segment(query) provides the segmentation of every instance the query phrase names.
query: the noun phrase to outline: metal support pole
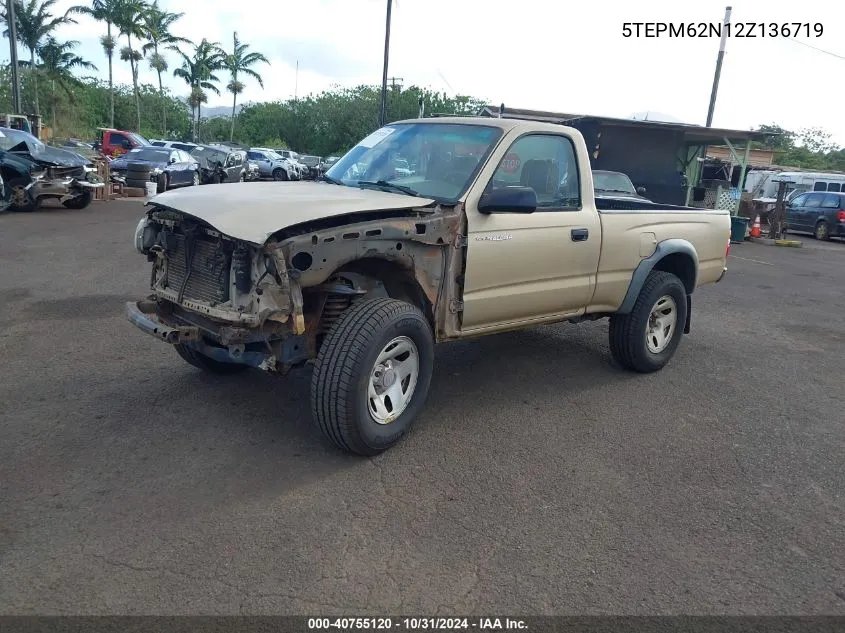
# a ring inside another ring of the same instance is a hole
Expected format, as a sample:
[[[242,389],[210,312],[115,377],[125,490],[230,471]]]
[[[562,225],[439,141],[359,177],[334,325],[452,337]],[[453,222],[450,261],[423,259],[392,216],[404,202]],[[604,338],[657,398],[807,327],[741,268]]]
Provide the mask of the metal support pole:
[[[10,55],[12,79],[12,92],[13,102],[12,107],[15,114],[22,114],[22,108],[19,77],[19,70],[17,50],[17,26],[15,12],[15,4],[14,0],[7,0],[7,12],[10,46]]]
[[[750,150],[751,141],[750,140],[746,142],[744,157],[741,162],[741,166],[738,184],[739,197],[736,206],[734,215],[738,215],[739,210],[741,205],[742,195],[744,188],[744,182],[746,173]]]
[[[732,8],[728,6],[725,13],[724,21],[722,26],[720,46],[712,88],[706,124],[706,127],[711,127],[715,106],[716,99],[727,38],[730,27],[730,18]]]
[[[383,64],[383,75],[381,95],[381,100],[379,118],[379,127],[384,126],[386,121],[387,80],[388,72],[389,47],[392,0],[387,0],[386,26],[385,31],[384,61]]]

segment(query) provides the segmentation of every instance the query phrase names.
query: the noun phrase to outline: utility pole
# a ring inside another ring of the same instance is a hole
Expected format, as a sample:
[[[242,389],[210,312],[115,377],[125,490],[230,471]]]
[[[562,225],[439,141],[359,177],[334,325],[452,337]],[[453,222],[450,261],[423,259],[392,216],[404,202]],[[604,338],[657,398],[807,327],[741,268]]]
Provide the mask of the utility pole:
[[[12,78],[12,86],[13,108],[14,114],[22,114],[22,109],[19,77],[18,70],[19,72],[17,49],[17,26],[15,12],[15,4],[14,0],[7,0],[7,19],[9,32],[10,46],[10,55]]]
[[[386,26],[385,33],[384,59],[383,66],[383,74],[379,120],[379,127],[385,126],[386,112],[387,86],[388,76],[389,42],[392,4],[392,0],[387,0]]]
[[[711,127],[715,106],[722,65],[725,52],[726,42],[730,26],[730,21],[732,6],[727,6],[724,19],[722,26],[720,45],[711,93],[709,107],[707,116],[706,127]]]
[[[391,83],[391,87],[394,91],[398,88],[401,92],[402,86],[403,78],[391,77],[387,79]]]

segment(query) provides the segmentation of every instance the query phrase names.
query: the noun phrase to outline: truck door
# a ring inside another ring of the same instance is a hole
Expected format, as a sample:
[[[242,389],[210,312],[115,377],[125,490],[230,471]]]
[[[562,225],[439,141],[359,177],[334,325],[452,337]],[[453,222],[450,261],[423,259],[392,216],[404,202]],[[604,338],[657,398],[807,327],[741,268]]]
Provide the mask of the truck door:
[[[562,129],[560,133],[528,133],[513,139],[505,139],[490,159],[495,168],[485,167],[466,205],[468,227],[462,320],[462,330],[489,328],[583,313],[593,294],[601,244],[600,218],[595,208],[590,177],[584,184],[578,164],[590,165],[583,141],[578,144]],[[477,204],[495,188],[520,185],[532,188],[537,195],[538,207],[533,213],[480,213]]]

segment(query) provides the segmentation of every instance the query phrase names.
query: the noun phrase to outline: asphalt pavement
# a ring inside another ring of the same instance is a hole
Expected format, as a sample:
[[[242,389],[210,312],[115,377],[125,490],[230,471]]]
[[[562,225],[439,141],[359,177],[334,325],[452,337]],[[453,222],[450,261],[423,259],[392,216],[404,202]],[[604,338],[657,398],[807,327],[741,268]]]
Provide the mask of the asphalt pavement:
[[[428,404],[406,441],[374,460],[347,456],[328,446],[310,420],[307,370],[281,380],[258,372],[224,378],[208,376],[186,364],[168,347],[125,322],[122,303],[146,295],[150,268],[130,243],[142,205],[120,200],[79,211],[56,209],[0,217],[0,614],[488,614],[845,614],[845,417],[842,400],[845,371],[845,244],[804,239],[805,249],[735,244],[726,280],[694,294],[692,328],[669,367],[654,375],[624,373],[609,358],[606,322],[546,327],[440,346]]]

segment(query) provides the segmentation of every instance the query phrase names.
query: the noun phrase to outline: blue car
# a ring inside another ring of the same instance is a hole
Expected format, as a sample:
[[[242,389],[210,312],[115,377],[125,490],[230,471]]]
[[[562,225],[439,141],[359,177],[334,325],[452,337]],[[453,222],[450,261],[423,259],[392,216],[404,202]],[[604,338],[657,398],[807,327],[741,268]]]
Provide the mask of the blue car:
[[[196,185],[200,184],[200,166],[197,160],[185,151],[173,148],[142,147],[133,149],[110,163],[111,171],[113,175],[125,177],[127,186],[140,188],[144,188],[147,181],[157,182],[158,193],[174,187]]]

